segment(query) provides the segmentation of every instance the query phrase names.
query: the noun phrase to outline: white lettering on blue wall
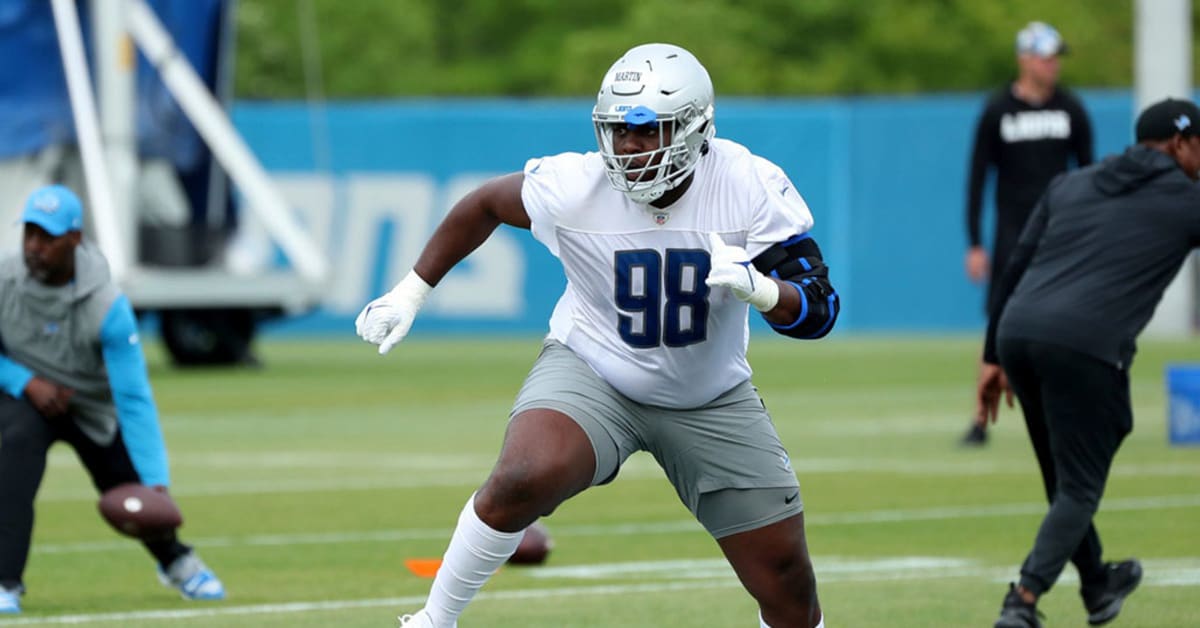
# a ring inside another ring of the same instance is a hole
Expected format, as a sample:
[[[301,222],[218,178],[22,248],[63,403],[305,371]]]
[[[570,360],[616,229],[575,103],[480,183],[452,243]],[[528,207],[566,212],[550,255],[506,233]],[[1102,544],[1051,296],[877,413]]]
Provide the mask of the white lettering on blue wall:
[[[434,229],[453,204],[492,175],[484,174],[465,174],[454,177],[441,187],[433,177],[417,173],[351,173],[338,177],[314,173],[275,173],[273,179],[313,238],[330,256],[333,280],[321,307],[333,314],[354,315],[369,301],[399,281],[411,268]],[[441,281],[424,308],[442,317],[473,317],[511,319],[521,316],[525,310],[524,288],[526,260],[516,239],[502,227]],[[246,211],[236,239],[237,255],[243,268],[269,266],[276,252],[265,230]],[[388,223],[391,227],[389,240],[380,244],[380,234]],[[375,285],[375,281],[382,267],[382,285]]]

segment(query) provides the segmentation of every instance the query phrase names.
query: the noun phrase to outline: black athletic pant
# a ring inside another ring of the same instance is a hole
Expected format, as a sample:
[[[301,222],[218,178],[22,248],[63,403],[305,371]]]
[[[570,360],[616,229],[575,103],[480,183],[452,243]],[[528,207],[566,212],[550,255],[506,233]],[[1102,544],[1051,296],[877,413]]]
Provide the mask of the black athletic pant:
[[[1024,412],[1029,434],[1042,474],[1050,507],[1040,526],[1034,544],[1021,569],[1021,585],[1039,595],[1052,588],[1069,559],[1075,565],[1083,585],[1099,583],[1104,578],[1101,541],[1093,525],[1114,455],[1132,427],[1128,372],[1082,353],[1051,344],[1000,336],[997,347],[1000,361]]]
[[[1024,224],[1024,219],[1018,224],[1007,224],[1013,222],[1012,217],[1027,216],[1031,210],[1022,210],[1013,208],[998,212],[997,232],[992,243],[989,278],[987,282],[984,307],[986,316],[991,314],[997,302],[1001,297],[1000,293],[1000,284],[1008,263],[1017,244]],[[1008,218],[1007,222],[1001,218]]]
[[[34,500],[45,471],[48,450],[54,442],[61,440],[72,446],[90,475],[97,490],[101,492],[120,484],[140,481],[119,432],[110,444],[101,446],[89,439],[71,418],[46,419],[26,400],[0,393],[0,586],[11,588],[20,585],[29,554],[34,518]],[[170,538],[143,543],[164,570],[174,559],[191,551],[189,547],[179,542],[173,533]]]

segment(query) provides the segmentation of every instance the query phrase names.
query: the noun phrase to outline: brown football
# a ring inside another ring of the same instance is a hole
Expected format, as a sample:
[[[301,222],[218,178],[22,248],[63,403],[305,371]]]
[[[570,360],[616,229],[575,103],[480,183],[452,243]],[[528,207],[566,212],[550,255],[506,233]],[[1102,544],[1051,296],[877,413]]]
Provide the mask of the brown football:
[[[182,525],[182,516],[180,510],[166,491],[135,483],[125,483],[112,488],[102,494],[98,506],[101,516],[119,533],[138,539],[154,539],[168,534]]]
[[[526,530],[515,552],[508,560],[509,564],[526,565],[538,565],[544,562],[553,546],[553,542],[545,526],[539,522],[533,522]]]

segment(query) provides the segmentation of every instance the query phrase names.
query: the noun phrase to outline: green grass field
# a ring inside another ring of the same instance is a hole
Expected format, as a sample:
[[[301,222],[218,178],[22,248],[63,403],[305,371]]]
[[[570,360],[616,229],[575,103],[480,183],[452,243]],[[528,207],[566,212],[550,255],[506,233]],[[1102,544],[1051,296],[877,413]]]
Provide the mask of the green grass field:
[[[462,503],[486,475],[498,449],[510,403],[539,347],[537,338],[504,341],[428,340],[417,337],[383,358],[359,341],[263,340],[258,347],[265,369],[176,370],[168,366],[159,346],[150,345],[151,374],[171,454],[175,495],[187,519],[182,534],[221,575],[231,594],[224,603],[187,603],[156,582],[152,560],[135,544],[113,534],[97,516],[93,491],[69,448],[56,447],[39,499],[34,549],[26,576],[25,613],[0,624],[223,627],[395,626],[394,615],[419,608],[429,583],[406,572],[405,558],[440,556]],[[956,446],[972,407],[977,339],[836,339],[804,344],[757,335],[750,350],[756,381],[792,456],[805,497],[810,545],[829,627],[990,626],[1046,507],[1019,413],[1005,410],[987,448],[970,450]],[[756,626],[755,606],[725,566],[715,545],[682,507],[650,457],[635,455],[616,482],[573,499],[546,521],[557,545],[543,568],[504,567],[463,616],[462,627]],[[1146,342],[1134,367],[1135,430],[1118,455],[1098,522],[1110,559],[1138,556],[1146,564],[1146,579],[1114,625],[1130,628],[1200,626],[1200,447],[1172,447],[1167,444],[1163,364],[1199,358],[1200,342]],[[1050,627],[1086,625],[1071,567],[1041,605]]]

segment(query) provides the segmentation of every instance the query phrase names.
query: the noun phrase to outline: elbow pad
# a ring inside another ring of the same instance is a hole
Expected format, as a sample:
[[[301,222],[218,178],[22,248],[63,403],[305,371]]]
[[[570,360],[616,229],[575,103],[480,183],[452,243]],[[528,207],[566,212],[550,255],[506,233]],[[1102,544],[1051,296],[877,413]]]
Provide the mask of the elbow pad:
[[[797,320],[788,325],[770,324],[777,333],[800,339],[816,339],[827,335],[832,329],[840,310],[840,300],[828,277],[828,268],[824,262],[818,245],[808,234],[802,234],[784,242],[773,245],[753,260],[755,267],[762,273],[792,284],[799,292],[801,299],[801,310]]]

